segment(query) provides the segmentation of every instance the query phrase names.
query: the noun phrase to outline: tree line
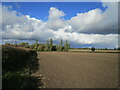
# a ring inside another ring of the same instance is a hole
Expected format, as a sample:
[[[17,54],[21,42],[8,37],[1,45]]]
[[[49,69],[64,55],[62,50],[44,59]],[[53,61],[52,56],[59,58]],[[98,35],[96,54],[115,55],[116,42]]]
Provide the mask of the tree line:
[[[68,51],[68,50],[70,47],[70,45],[67,40],[65,42],[63,46],[63,42],[61,38],[59,45],[54,45],[53,43],[53,39],[49,39],[51,40],[47,40],[46,43],[47,44],[39,44],[37,39],[36,42],[36,43],[31,45],[31,47],[30,48],[35,50],[38,51]]]
[[[31,45],[28,44],[30,43],[24,43],[26,42],[23,43],[15,44],[15,46],[18,46],[32,49],[36,51],[68,51],[70,47],[70,45],[68,41],[66,40],[63,44],[63,40],[61,39],[58,45],[53,44],[53,39],[49,39],[48,41],[47,39],[45,44],[40,43],[39,44],[37,39],[36,42]],[[10,43],[7,43],[5,44],[10,45]]]

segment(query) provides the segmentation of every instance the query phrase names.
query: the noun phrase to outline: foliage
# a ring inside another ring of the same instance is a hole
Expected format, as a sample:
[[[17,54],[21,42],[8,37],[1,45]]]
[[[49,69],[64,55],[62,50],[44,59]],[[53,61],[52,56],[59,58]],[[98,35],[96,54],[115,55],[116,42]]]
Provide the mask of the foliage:
[[[93,51],[95,51],[95,48],[93,47],[90,49]]]
[[[44,51],[45,49],[45,45],[43,44],[39,44],[37,50],[38,51]]]
[[[31,45],[30,44],[30,49],[34,49],[35,45],[35,43]]]
[[[62,51],[63,49],[63,42],[61,38],[60,43],[60,44],[58,48],[58,51]]]
[[[120,50],[120,47],[118,47],[117,50]]]
[[[25,42],[17,44],[22,47],[29,48],[29,46],[30,48],[29,43],[26,43]]]
[[[28,45],[30,44],[25,42],[17,44],[17,46],[18,46],[31,49],[37,51],[68,51],[68,50],[70,47],[70,45],[66,39],[66,41],[63,47],[63,42],[61,38],[59,45],[53,45],[53,40],[51,39],[49,40],[48,41],[47,39],[46,44],[42,44],[38,43],[38,40],[36,40],[36,42],[31,45]],[[8,46],[16,47],[16,45],[13,45],[9,43],[6,43],[7,47]]]
[[[52,51],[53,44],[53,40],[51,38],[50,40],[50,51]]]
[[[64,51],[69,51],[67,50],[71,47],[70,46],[67,40],[66,41],[64,45]]]
[[[3,83],[2,81],[3,84],[2,85],[3,89],[8,88],[6,89],[10,88],[8,89],[12,88],[10,89],[17,88],[15,89],[20,88],[18,89],[23,88],[39,88],[37,87],[42,86],[42,82],[41,84],[40,81],[38,77],[35,77],[22,74],[9,72],[6,72],[5,75],[3,75],[2,79]]]
[[[47,40],[46,43],[45,47],[45,51],[49,51],[50,49],[49,40]]]
[[[2,49],[2,65],[3,69],[2,72],[3,84],[3,88],[7,88],[7,87],[11,88],[15,87],[14,88],[18,87],[16,88],[22,88],[27,86],[25,84],[29,85],[27,84],[28,82],[29,81],[25,79],[29,78],[33,78],[29,75],[34,72],[38,69],[38,62],[37,55],[36,51],[31,50],[27,50],[19,48],[12,47],[8,46],[3,46]]]
[[[103,49],[106,50],[107,50],[107,48]]]
[[[52,47],[52,51],[57,51],[57,49],[56,45],[53,45]]]
[[[3,47],[2,50],[2,61],[3,67],[5,71],[11,71],[15,72],[19,70],[19,71],[23,71],[22,70],[29,67],[31,63],[31,62],[35,62],[32,60],[35,59],[37,57],[37,53],[34,51],[30,50],[26,50],[17,48],[9,47]]]
[[[6,43],[5,45],[10,45],[10,43]]]

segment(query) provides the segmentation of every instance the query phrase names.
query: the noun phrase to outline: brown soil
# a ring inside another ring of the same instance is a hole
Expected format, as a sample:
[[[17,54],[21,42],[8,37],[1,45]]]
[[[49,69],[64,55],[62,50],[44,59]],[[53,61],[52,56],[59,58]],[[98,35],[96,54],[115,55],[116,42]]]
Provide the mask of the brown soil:
[[[69,49],[69,51],[74,51],[87,52],[91,52],[91,50],[89,49]],[[95,52],[120,52],[120,50],[95,50]]]
[[[40,59],[39,64],[40,62],[40,68],[37,73],[37,74],[41,74],[42,73],[46,79],[45,81],[47,82],[48,88],[113,88],[118,87],[118,54],[112,53],[89,53],[71,52],[38,52],[38,58]]]

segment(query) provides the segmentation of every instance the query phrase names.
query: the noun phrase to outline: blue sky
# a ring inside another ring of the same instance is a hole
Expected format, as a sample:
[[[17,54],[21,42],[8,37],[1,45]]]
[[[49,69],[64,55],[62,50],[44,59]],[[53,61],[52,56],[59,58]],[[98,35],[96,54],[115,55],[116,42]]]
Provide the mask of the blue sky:
[[[118,16],[117,3],[101,2],[8,2],[7,2],[2,3],[2,28],[3,34],[2,32],[4,42],[10,42],[14,40],[17,40],[18,42],[25,41],[30,43],[34,43],[36,39],[40,41],[39,42],[45,43],[45,41],[51,38],[54,40],[54,44],[58,44],[58,42],[61,38],[63,41],[67,40],[71,43],[71,47],[78,47],[76,48],[85,47],[93,47],[93,46],[97,48],[113,48],[118,47],[118,32],[117,30],[118,26],[117,18]]]
[[[4,2],[3,5],[7,5],[10,6],[10,4],[13,8],[12,9],[25,15],[31,15],[29,16],[34,17],[38,19],[42,19],[44,21],[48,20],[48,12],[50,8],[51,7],[55,7],[63,11],[66,15],[64,18],[67,19],[69,19],[74,16],[78,13],[82,13],[87,12],[90,10],[92,10],[98,8],[99,8],[104,11],[107,8],[102,6],[102,2]]]

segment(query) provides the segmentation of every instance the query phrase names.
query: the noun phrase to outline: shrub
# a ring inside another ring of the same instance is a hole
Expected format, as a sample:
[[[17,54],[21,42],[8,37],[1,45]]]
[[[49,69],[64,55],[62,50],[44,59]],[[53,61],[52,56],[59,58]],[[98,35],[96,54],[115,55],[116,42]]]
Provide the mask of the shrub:
[[[117,50],[120,50],[120,47],[118,47]]]
[[[40,44],[37,49],[37,51],[44,51],[45,47],[43,44]]]
[[[52,51],[57,51],[57,49],[55,45],[52,46]]]
[[[64,51],[68,51],[68,50],[70,47],[70,45],[66,39],[66,41],[64,45]]]
[[[2,48],[2,61],[3,69],[6,71],[18,71],[19,70],[20,71],[24,69],[24,68],[28,68],[28,66],[32,60],[34,55],[35,57],[37,54],[35,51],[22,49],[12,47],[6,46]]]
[[[29,78],[29,81],[31,77],[30,74],[34,72],[38,69],[38,62],[37,55],[36,51],[32,50],[27,50],[13,47],[7,46],[3,46],[2,49],[2,69],[3,67],[2,74],[3,84],[3,88],[14,88],[12,87],[17,88],[15,87],[20,88],[25,88],[26,86],[27,84],[28,86],[28,80],[25,79]]]
[[[51,38],[50,41],[50,45],[49,43],[50,51],[52,51],[53,44],[53,40]]]
[[[10,43],[6,43],[5,45],[10,45]]]
[[[95,51],[95,48],[93,47],[90,49],[93,51]]]
[[[29,44],[30,43],[19,43],[19,46],[27,48],[31,47],[29,45]]]
[[[49,39],[48,41],[47,39],[45,47],[45,51],[49,51],[50,49]]]

